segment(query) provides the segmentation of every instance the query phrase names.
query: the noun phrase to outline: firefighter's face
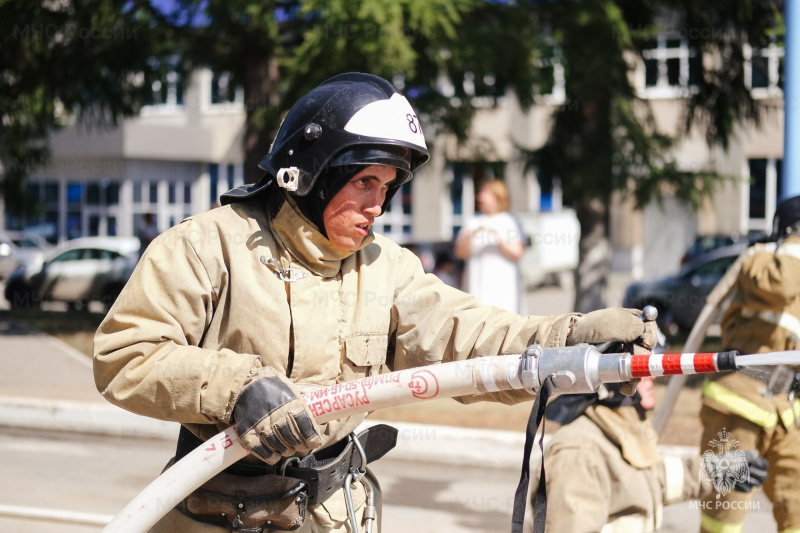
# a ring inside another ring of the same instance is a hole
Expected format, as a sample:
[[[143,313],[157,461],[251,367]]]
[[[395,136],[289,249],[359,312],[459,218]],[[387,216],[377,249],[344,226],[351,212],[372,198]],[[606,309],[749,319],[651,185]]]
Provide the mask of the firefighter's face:
[[[637,390],[641,397],[641,404],[644,409],[652,409],[655,405],[655,400],[653,390],[653,377],[644,377],[638,385]]]
[[[380,165],[375,165],[366,168],[354,176],[331,200],[327,205],[323,213],[323,220],[328,237],[335,247],[347,251],[354,251],[358,249],[364,239],[369,233],[375,218],[379,216],[390,184],[396,178],[396,168]]]

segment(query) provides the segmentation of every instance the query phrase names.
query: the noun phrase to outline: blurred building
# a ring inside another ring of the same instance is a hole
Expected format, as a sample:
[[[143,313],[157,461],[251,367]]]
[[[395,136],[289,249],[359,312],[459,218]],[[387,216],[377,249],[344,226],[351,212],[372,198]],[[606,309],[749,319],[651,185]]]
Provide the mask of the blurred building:
[[[145,213],[153,213],[159,231],[163,231],[191,214],[206,210],[213,206],[220,194],[243,183],[242,160],[242,139],[245,116],[242,91],[228,86],[226,76],[205,70],[197,72],[187,84],[174,74],[153,86],[152,98],[138,117],[126,120],[113,129],[74,124],[51,136],[52,159],[50,165],[33,175],[27,184],[29,196],[33,200],[20,218],[6,212],[5,225],[8,230],[34,228],[56,242],[83,236],[111,235],[134,236]]]
[[[202,70],[185,83],[175,76],[153,86],[153,99],[139,117],[123,121],[117,129],[99,130],[76,125],[57,133],[52,139],[53,163],[32,177],[28,190],[43,208],[18,217],[5,216],[6,229],[45,228],[53,241],[92,235],[134,235],[142,215],[152,212],[161,232],[188,215],[212,208],[221,193],[242,183],[242,148],[245,112],[242,92],[228,85],[226,75]],[[681,255],[697,234],[738,233],[767,230],[780,192],[783,141],[782,48],[776,44],[764,49],[744,51],[750,58],[744,74],[754,96],[775,106],[758,129],[750,125],[738,128],[727,152],[706,147],[704,131],[690,131],[675,151],[676,160],[683,169],[710,170],[735,178],[717,189],[708,204],[695,214],[672,198],[636,213],[628,203],[618,201],[612,210],[611,231],[614,254],[612,269],[624,280],[667,274],[676,271]],[[434,157],[397,195],[375,229],[400,242],[450,242],[466,218],[474,213],[474,192],[482,179],[503,178],[511,191],[512,211],[526,213],[560,209],[560,190],[542,191],[534,174],[525,172],[517,146],[533,149],[542,145],[548,137],[548,118],[557,105],[570,105],[565,101],[564,72],[556,49],[544,65],[552,74],[551,89],[531,109],[523,112],[513,94],[492,78],[476,79],[467,74],[458,89],[444,82],[440,88],[444,95],[467,94],[480,108],[471,126],[469,140],[460,146],[451,138],[429,139]],[[659,130],[677,135],[681,127],[684,100],[690,93],[703,61],[680,35],[665,34],[653,41],[634,75],[639,95],[649,100]]]

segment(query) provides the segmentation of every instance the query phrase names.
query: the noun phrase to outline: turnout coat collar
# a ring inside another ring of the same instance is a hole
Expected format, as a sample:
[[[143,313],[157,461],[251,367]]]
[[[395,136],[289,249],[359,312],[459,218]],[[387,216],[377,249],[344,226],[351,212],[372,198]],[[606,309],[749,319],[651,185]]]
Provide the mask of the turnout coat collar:
[[[313,223],[302,214],[293,199],[289,195],[285,195],[280,191],[274,190],[270,192],[268,213],[272,232],[277,241],[290,253],[294,260],[300,263],[311,272],[322,277],[334,277],[341,269],[342,261],[373,242],[374,238],[372,231],[365,237],[357,250],[353,252],[339,249],[334,246],[329,239],[325,237]]]

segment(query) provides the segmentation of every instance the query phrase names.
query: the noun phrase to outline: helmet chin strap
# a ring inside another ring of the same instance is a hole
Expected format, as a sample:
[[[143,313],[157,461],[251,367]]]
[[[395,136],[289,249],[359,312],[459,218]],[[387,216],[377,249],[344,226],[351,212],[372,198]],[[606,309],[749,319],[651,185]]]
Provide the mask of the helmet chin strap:
[[[318,229],[327,239],[328,237],[325,227],[323,214],[326,207],[332,198],[355,176],[358,171],[351,168],[346,170],[341,170],[337,167],[328,167],[316,182],[314,186],[306,196],[292,195],[295,202],[300,210]]]

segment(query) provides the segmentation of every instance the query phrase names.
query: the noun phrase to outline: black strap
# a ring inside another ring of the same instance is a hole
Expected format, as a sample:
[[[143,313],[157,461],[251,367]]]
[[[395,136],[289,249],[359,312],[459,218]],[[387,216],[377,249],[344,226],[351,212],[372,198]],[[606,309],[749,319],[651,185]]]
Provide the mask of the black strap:
[[[522,533],[527,503],[527,499],[530,476],[530,458],[534,442],[540,422],[542,429],[542,438],[539,443],[542,458],[539,484],[533,507],[533,533],[543,533],[545,528],[547,500],[544,462],[543,439],[545,426],[544,415],[548,399],[554,387],[552,376],[547,376],[534,402],[526,430],[526,436],[522,468],[520,480],[515,493],[512,517],[512,533]]]

